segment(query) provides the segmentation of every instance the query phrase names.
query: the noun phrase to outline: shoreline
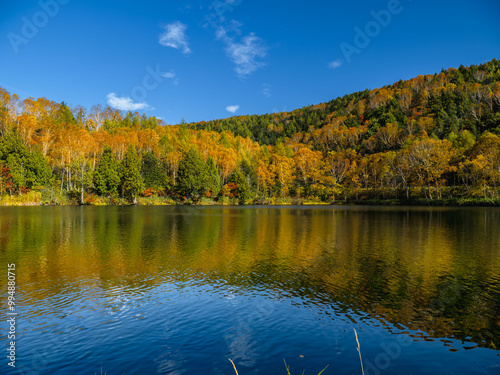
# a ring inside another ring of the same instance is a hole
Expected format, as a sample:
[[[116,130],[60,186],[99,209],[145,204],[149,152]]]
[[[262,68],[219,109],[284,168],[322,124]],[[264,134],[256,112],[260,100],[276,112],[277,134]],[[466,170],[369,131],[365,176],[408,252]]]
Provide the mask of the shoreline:
[[[12,201],[6,204],[0,202],[0,207],[30,207],[53,206],[260,206],[264,207],[285,206],[391,206],[439,207],[500,207],[500,199],[496,200],[480,198],[463,198],[429,199],[422,198],[404,199],[378,199],[356,200],[341,200],[334,202],[325,202],[311,201],[291,198],[275,200],[265,203],[252,201],[242,204],[235,200],[229,200],[224,202],[220,202],[211,200],[205,200],[197,202],[187,202],[175,201],[169,198],[161,200],[155,199],[139,198],[137,204],[121,201],[109,203],[100,202],[96,204],[91,203],[82,205],[74,202],[60,203],[38,202],[18,202]]]

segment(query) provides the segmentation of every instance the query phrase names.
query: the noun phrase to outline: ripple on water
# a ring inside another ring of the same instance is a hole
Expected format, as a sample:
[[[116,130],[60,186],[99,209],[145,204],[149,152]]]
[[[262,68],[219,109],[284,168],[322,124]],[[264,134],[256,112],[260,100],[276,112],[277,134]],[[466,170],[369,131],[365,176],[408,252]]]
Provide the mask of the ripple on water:
[[[88,207],[73,215],[72,209],[51,212],[57,219],[42,228],[31,227],[29,237],[22,226],[13,226],[10,235],[15,238],[0,256],[0,261],[20,255],[19,309],[21,322],[19,342],[27,359],[36,359],[40,349],[49,373],[99,373],[99,363],[109,373],[207,373],[207,367],[215,373],[232,374],[233,370],[226,358],[232,358],[242,373],[285,373],[283,358],[290,364],[292,373],[317,373],[328,364],[338,373],[359,373],[359,360],[353,328],[357,330],[364,358],[372,364],[384,353],[381,345],[397,343],[406,338],[410,341],[388,367],[388,373],[416,373],[491,373],[498,362],[497,351],[488,348],[500,347],[500,323],[497,310],[500,298],[500,265],[491,244],[499,244],[500,233],[490,229],[498,227],[500,217],[480,211],[446,211],[419,209],[337,209],[269,208],[263,209],[205,208],[109,208],[101,210]],[[36,235],[41,244],[22,245]]]

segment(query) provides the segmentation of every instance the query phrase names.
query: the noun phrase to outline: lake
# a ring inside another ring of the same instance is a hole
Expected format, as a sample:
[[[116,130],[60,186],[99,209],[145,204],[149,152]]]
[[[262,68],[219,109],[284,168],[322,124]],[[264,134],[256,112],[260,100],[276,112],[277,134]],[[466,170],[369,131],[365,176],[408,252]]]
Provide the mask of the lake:
[[[328,365],[323,374],[361,374],[360,353],[366,374],[500,374],[500,208],[430,208],[341,206],[323,207],[205,207],[183,206],[151,207],[0,207],[1,311],[3,348],[7,348],[7,264],[16,264],[16,370],[11,369],[3,351],[0,374],[99,374],[101,369],[108,374],[236,374],[229,359],[234,361],[239,374],[286,374],[285,360],[292,374],[316,375]],[[361,347],[358,354],[356,336]]]

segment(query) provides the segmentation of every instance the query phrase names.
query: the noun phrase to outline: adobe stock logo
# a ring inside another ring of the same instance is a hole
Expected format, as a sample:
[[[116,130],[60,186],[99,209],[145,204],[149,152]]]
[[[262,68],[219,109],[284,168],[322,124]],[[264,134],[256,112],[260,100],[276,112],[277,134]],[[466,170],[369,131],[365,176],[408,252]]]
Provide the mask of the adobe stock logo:
[[[7,36],[13,49],[16,54],[19,53],[19,48],[21,44],[26,44],[38,34],[39,30],[47,25],[50,19],[55,17],[59,13],[60,5],[68,4],[70,0],[47,0],[45,1],[41,0],[37,3],[41,9],[33,14],[30,18],[26,17],[21,18],[22,23],[21,31],[21,35],[10,31]]]
[[[400,0],[389,0],[385,9],[378,11],[370,10],[370,15],[372,16],[372,20],[368,21],[363,28],[357,26],[353,28],[355,33],[352,44],[344,42],[340,43],[339,47],[347,63],[351,63],[353,54],[360,54],[364,48],[368,47],[372,40],[378,36],[384,28],[385,28],[391,23],[393,16],[401,13],[405,9],[401,4]]]

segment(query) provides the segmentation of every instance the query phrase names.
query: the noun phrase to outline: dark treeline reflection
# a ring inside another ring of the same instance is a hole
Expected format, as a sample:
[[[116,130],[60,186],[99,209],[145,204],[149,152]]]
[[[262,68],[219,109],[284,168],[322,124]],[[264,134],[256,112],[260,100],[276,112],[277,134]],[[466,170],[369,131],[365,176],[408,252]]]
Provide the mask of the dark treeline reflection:
[[[23,300],[33,303],[73,288],[121,286],[146,289],[167,282],[209,285],[214,288],[223,285],[236,286],[241,293],[251,294],[253,290],[266,291],[273,299],[293,299],[296,304],[314,304],[328,311],[334,310],[353,320],[368,319],[391,323],[401,329],[423,330],[423,339],[454,338],[496,349],[500,347],[500,211],[495,209],[368,208],[356,207],[324,208],[186,207],[31,207],[27,208],[1,208],[0,213],[0,258],[17,264],[19,285]]]

